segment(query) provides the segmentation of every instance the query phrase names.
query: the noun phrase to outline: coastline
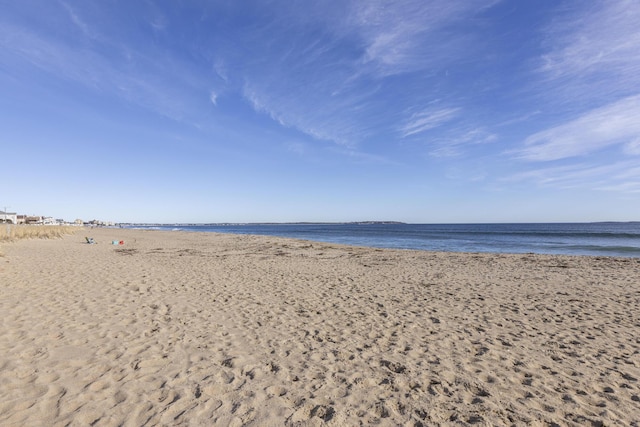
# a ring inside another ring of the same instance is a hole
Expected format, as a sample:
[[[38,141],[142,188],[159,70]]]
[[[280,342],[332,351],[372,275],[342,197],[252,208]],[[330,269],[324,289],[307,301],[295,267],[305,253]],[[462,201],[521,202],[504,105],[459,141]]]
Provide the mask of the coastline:
[[[542,425],[629,424],[640,420],[640,283],[640,259],[586,256],[433,252],[355,247],[266,236],[98,228],[84,231],[99,243],[90,246],[80,233],[55,240],[27,240],[4,245],[0,266],[2,326],[0,345],[0,424],[15,425],[61,424],[132,425],[433,425],[443,424]]]
[[[150,229],[197,232],[210,232],[275,236],[329,243],[375,248],[421,250],[441,252],[490,253],[541,253],[563,255],[616,256],[640,258],[640,228],[637,223],[528,223],[458,224],[429,224],[379,223],[286,223],[272,224],[172,225],[140,226],[139,229]]]

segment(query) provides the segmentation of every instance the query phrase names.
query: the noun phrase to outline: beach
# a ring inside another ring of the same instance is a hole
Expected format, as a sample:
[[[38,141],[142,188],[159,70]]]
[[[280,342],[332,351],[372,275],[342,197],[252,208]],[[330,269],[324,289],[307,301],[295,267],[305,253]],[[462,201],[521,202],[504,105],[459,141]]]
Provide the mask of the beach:
[[[322,426],[529,425],[533,426],[640,425],[640,259],[557,255],[448,253],[366,248],[262,236],[98,228],[50,240],[33,239],[3,244],[0,260],[0,322],[0,425],[5,426],[157,426]],[[87,244],[84,236],[92,237],[98,244]]]

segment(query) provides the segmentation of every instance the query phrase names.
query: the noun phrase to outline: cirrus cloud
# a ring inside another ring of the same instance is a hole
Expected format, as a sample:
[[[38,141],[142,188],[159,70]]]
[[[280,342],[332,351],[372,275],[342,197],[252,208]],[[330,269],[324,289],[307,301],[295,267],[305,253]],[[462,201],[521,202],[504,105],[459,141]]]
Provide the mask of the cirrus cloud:
[[[430,108],[420,112],[412,114],[406,123],[401,127],[400,131],[403,137],[406,137],[415,134],[420,133],[439,126],[444,123],[452,119],[458,115],[460,108],[444,108],[436,109]]]
[[[522,159],[537,161],[549,161],[586,155],[612,145],[621,144],[633,144],[640,136],[640,95],[635,95],[590,111],[571,121],[536,133],[525,139],[525,148],[516,152],[517,156]]]

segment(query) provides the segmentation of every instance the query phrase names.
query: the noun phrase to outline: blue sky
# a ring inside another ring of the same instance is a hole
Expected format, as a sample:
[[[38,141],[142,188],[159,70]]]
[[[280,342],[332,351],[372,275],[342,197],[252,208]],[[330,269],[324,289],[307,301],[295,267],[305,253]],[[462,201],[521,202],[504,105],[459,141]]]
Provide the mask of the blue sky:
[[[268,1],[103,1],[9,0],[0,2],[0,138],[3,181],[0,204],[20,213],[127,222],[214,222],[394,220],[419,223],[640,220],[640,25],[640,2],[633,0],[581,1],[522,0]]]

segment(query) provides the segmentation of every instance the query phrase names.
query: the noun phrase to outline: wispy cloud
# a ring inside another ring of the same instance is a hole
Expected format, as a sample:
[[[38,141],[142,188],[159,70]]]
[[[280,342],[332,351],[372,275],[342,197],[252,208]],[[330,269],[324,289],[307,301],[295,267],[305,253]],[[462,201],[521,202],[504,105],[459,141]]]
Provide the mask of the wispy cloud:
[[[295,129],[315,139],[323,141],[330,141],[346,147],[351,147],[363,137],[364,130],[353,122],[353,115],[345,114],[341,116],[338,112],[344,107],[340,102],[353,102],[353,99],[346,99],[333,104],[326,100],[316,103],[310,102],[309,98],[314,98],[312,93],[305,99],[304,93],[298,94],[287,94],[285,89],[266,88],[262,85],[251,84],[247,82],[243,88],[243,96],[250,104],[255,111],[267,115],[281,126]]]
[[[639,137],[634,140],[630,141],[629,143],[624,146],[624,152],[631,155],[640,155],[640,137]]]
[[[375,67],[375,71],[388,75],[410,71],[435,65],[444,66],[447,58],[458,59],[462,40],[459,33],[449,32],[447,37],[441,37],[449,25],[458,22],[495,4],[497,0],[479,0],[471,1],[457,0],[441,1],[403,0],[392,2],[381,0],[364,2],[353,2],[352,12],[349,17],[349,23],[353,26],[353,30],[365,41],[365,51],[362,61]]]
[[[0,30],[0,46],[5,52],[2,59],[6,61],[16,57],[36,67],[58,76],[69,80],[81,82],[90,86],[94,84],[96,77],[89,69],[96,60],[96,55],[86,51],[78,51],[60,42],[42,37],[34,32],[23,28],[10,25],[1,25]],[[11,58],[8,54],[12,54]]]
[[[456,157],[462,155],[470,146],[479,145],[495,142],[497,138],[496,134],[490,132],[483,128],[474,128],[467,130],[462,130],[455,129],[446,133],[444,137],[440,137],[431,142],[436,146],[429,151],[429,155],[436,157]]]
[[[640,2],[625,0],[599,0],[590,2],[577,2],[576,6],[568,9],[570,13],[557,19],[547,30],[547,44],[550,51],[542,57],[540,69],[548,78],[557,83],[557,89],[574,97],[591,99],[611,95],[624,96],[636,91],[640,83]],[[576,10],[577,6],[583,10]]]
[[[630,193],[635,194],[640,193],[640,178],[635,181],[629,181],[611,184],[604,185],[595,189],[598,190],[619,193]]]
[[[290,142],[285,145],[285,147],[288,151],[296,154],[302,156],[307,154],[310,148],[309,145],[303,142],[299,141],[293,141],[295,142]]]
[[[633,152],[636,142],[640,135],[640,95],[636,95],[587,112],[581,116],[564,124],[536,133],[528,137],[524,142],[525,147],[515,152],[516,156],[522,159],[537,161],[549,161],[586,155],[615,144],[628,144],[627,147]]]
[[[640,177],[634,161],[619,160],[640,154],[640,67],[640,3],[626,0],[598,0],[591,2],[576,2],[557,9],[557,13],[551,24],[544,29],[546,53],[539,58],[537,90],[545,98],[557,124],[538,131],[525,138],[521,146],[507,153],[521,160],[537,162],[555,162],[556,166],[529,170],[512,176],[512,180],[534,183],[538,186],[624,192],[637,191],[640,186]],[[608,148],[607,155],[598,155]]]
[[[474,39],[472,35],[450,29],[455,24],[459,24],[494,4],[496,0],[437,0],[425,2],[421,0],[403,0],[396,2],[375,0],[366,2],[348,1],[340,7],[341,14],[315,7],[313,15],[307,10],[286,7],[287,27],[281,27],[282,21],[278,19],[252,36],[255,63],[233,64],[233,54],[223,55],[221,60],[230,67],[242,70],[242,94],[257,111],[268,115],[280,124],[295,128],[315,138],[332,141],[340,145],[356,146],[372,134],[397,133],[404,137],[424,132],[455,118],[459,111],[453,107],[416,113],[408,119],[402,115],[405,110],[417,111],[416,105],[423,105],[436,95],[431,95],[430,72],[408,76],[408,80],[420,86],[420,92],[405,88],[398,90],[385,83],[394,76],[426,69],[447,67],[458,61],[469,61],[465,49]],[[292,27],[299,29],[294,38],[289,32]],[[262,52],[269,53],[268,61]]]
[[[66,10],[73,24],[77,27],[83,32],[86,37],[95,38],[95,35],[88,24],[81,18],[73,7],[66,2],[60,2]]]
[[[438,126],[456,117],[461,109],[459,108],[443,108],[439,109],[429,108],[418,113],[414,113],[402,127],[400,131],[403,137],[405,137],[429,130]]]
[[[579,185],[584,185],[588,182],[592,183],[594,179],[610,172],[614,169],[610,166],[596,166],[584,163],[532,169],[526,171],[517,173],[503,179],[503,181],[516,182],[532,182],[540,186],[557,186],[565,188],[573,188]]]
[[[38,28],[8,24],[0,26],[0,49],[5,49],[0,61],[9,61],[29,64],[54,77],[83,86],[103,95],[116,97],[171,118],[180,121],[197,114],[196,105],[204,105],[206,98],[202,93],[209,84],[202,73],[168,52],[146,46],[142,49],[134,44],[121,42],[119,34],[101,33],[95,28],[97,24],[83,20],[76,10],[63,3],[63,8],[55,10],[59,13],[51,18],[53,27],[65,27],[71,22],[73,26],[82,30],[83,38],[65,36],[59,37]]]
[[[211,102],[213,105],[217,105],[217,101],[218,95],[216,92],[212,91],[210,92],[210,96],[209,98]]]
[[[566,165],[533,169],[515,174],[505,178],[501,181],[514,183],[519,182],[532,183],[538,186],[566,189],[580,189],[619,192],[640,192],[640,168],[633,161],[618,161],[613,163],[602,165],[595,164],[591,162],[585,162]]]
[[[400,164],[386,156],[378,155],[347,147],[335,147],[335,146],[329,149],[332,152],[338,153],[342,156],[347,157],[351,159],[356,163],[360,164],[375,165],[392,165],[399,166]]]
[[[629,193],[640,193],[640,167],[636,166],[636,162],[623,165],[616,165],[617,167],[613,170],[611,175],[605,183],[596,188],[596,190]]]
[[[224,61],[220,59],[217,59],[213,67],[216,74],[221,79],[226,83],[230,82],[229,81],[229,77],[227,67]]]

